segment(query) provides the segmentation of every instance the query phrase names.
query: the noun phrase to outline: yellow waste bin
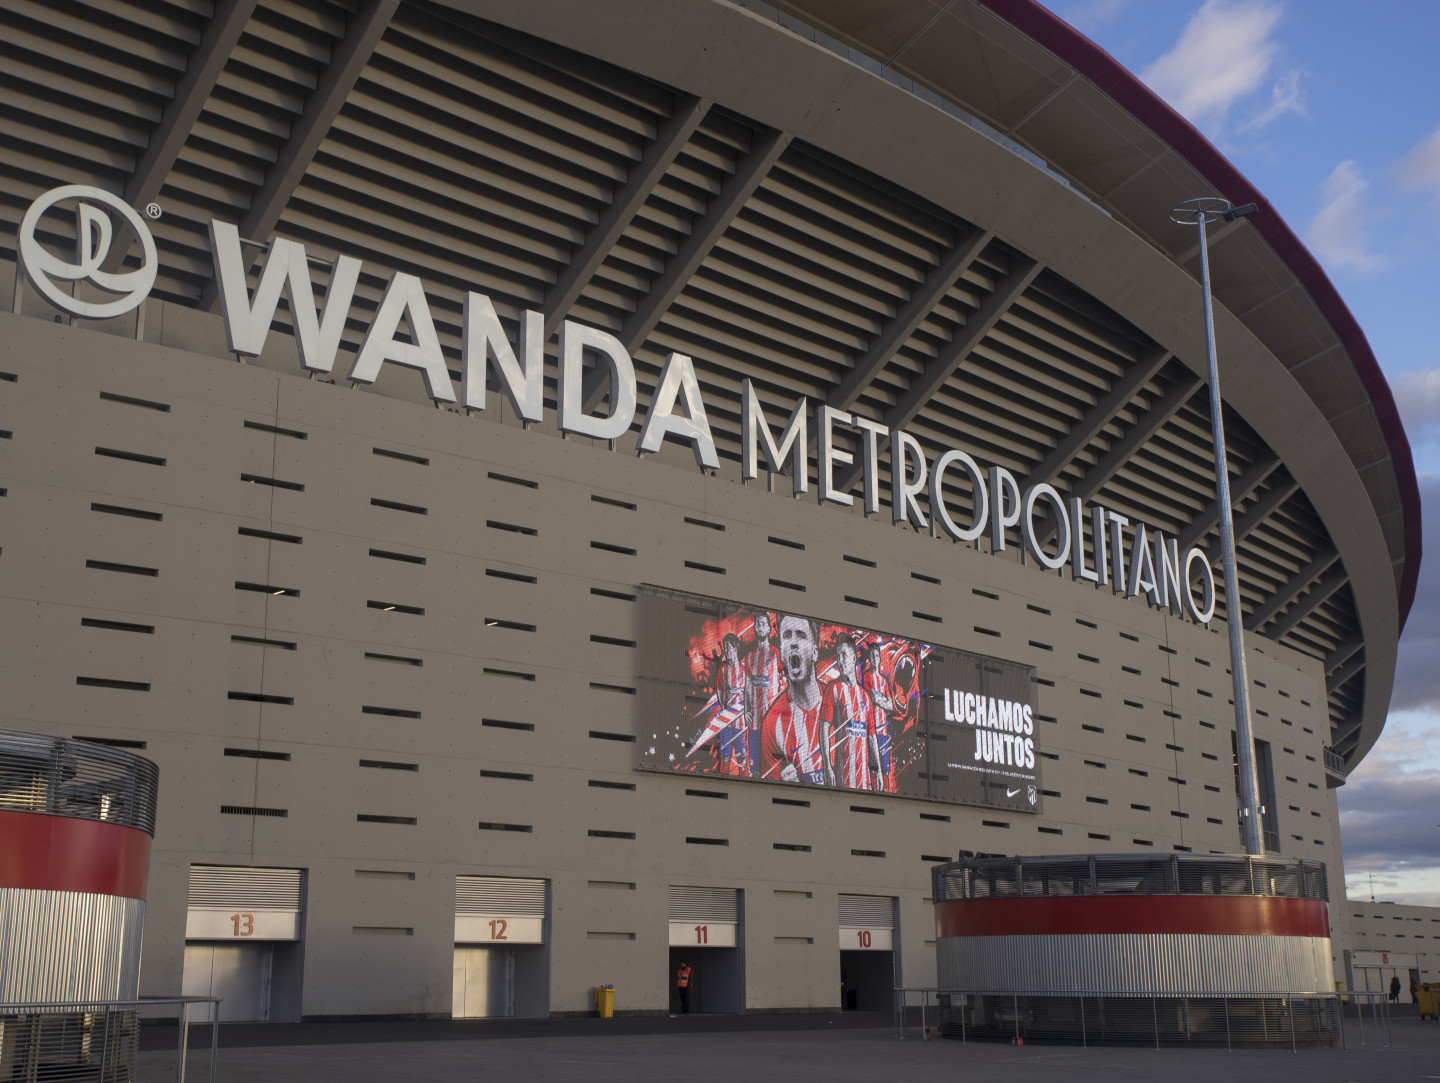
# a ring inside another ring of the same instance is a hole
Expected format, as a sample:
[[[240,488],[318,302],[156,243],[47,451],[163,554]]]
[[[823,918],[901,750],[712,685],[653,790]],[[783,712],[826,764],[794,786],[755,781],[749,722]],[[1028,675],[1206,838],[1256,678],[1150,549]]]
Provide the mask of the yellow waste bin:
[[[613,1018],[614,1000],[614,988],[612,984],[606,986],[597,986],[595,990],[595,1001],[599,1016],[603,1019]]]
[[[1418,991],[1419,1010],[1421,1019],[1440,1020],[1440,983],[1427,983],[1420,985]]]

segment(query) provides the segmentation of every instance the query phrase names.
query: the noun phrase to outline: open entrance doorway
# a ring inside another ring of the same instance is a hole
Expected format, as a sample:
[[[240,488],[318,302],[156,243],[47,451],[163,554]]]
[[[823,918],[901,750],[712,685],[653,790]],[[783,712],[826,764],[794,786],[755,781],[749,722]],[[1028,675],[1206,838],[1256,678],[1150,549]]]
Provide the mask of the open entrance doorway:
[[[681,1005],[675,978],[682,964],[687,963],[691,967],[689,1012],[703,1014],[738,1014],[741,1010],[740,987],[740,952],[738,947],[671,947],[669,952],[670,994],[670,1014],[681,1014]]]
[[[840,1007],[847,1011],[891,1011],[893,1004],[893,993],[897,980],[894,950],[896,901],[894,897],[852,895],[843,895],[839,895]]]
[[[892,1010],[894,983],[894,960],[893,951],[842,950],[840,954],[841,978],[841,1008],[846,1011],[879,1012]]]
[[[740,931],[741,893],[738,889],[673,886],[669,889],[669,965],[667,977],[670,1014],[679,1014],[682,1010],[677,981],[678,972],[683,964],[689,965],[689,1012],[709,1014],[737,1014],[743,1012],[743,961]]]
[[[223,1022],[297,1021],[300,1017],[303,961],[303,925],[305,906],[305,869],[194,865],[190,869],[185,943],[182,976],[182,996],[220,996],[219,1020]],[[196,1005],[190,1017],[193,1022],[210,1022],[211,1005]]]
[[[452,1018],[543,1018],[549,1015],[548,881],[537,879],[460,876],[456,878],[455,944],[453,960]]]

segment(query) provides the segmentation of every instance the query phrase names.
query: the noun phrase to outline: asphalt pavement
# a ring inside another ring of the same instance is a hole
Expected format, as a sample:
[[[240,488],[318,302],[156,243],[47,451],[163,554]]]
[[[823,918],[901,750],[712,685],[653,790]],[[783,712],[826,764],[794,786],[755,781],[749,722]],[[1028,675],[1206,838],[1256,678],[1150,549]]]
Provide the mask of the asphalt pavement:
[[[1275,1083],[1402,1083],[1440,1080],[1440,1024],[1404,1015],[1392,1020],[1392,1047],[1358,1046],[1352,1024],[1350,1049],[1290,1049],[1086,1048],[922,1040],[913,1028],[905,1041],[896,1038],[888,1015],[789,1015],[657,1017],[534,1021],[376,1022],[234,1025],[223,1028],[216,1077],[219,1083],[390,1083],[397,1080],[437,1083],[483,1080],[541,1080],[552,1083],[631,1083],[638,1080],[733,1081],[946,1080],[967,1076],[1013,1083],[1157,1080],[1173,1083],[1210,1083],[1239,1071]],[[175,1079],[174,1028],[146,1027],[140,1079],[146,1082]],[[209,1031],[193,1032],[187,1080],[208,1079]]]

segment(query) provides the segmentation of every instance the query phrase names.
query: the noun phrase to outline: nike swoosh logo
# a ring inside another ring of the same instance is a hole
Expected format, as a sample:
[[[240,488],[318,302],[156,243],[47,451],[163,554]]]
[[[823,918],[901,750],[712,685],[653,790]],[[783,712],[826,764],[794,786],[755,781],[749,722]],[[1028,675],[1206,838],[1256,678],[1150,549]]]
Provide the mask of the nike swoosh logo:
[[[1007,789],[1007,798],[1014,796],[1020,792],[1019,788],[1012,790]]]

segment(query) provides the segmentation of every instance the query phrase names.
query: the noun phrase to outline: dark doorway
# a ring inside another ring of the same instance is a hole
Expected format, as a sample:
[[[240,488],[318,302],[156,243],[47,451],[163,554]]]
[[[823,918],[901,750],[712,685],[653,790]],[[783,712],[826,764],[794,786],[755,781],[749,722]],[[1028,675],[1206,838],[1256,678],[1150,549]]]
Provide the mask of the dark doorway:
[[[680,1003],[675,977],[682,962],[687,962],[691,968],[690,989],[690,1014],[738,1014],[741,1010],[740,953],[738,948],[721,948],[671,947],[669,951],[669,969],[668,974],[670,1014],[680,1014]]]
[[[892,951],[875,951],[841,950],[841,1008],[847,1011],[886,1012],[893,1010],[894,960]]]

